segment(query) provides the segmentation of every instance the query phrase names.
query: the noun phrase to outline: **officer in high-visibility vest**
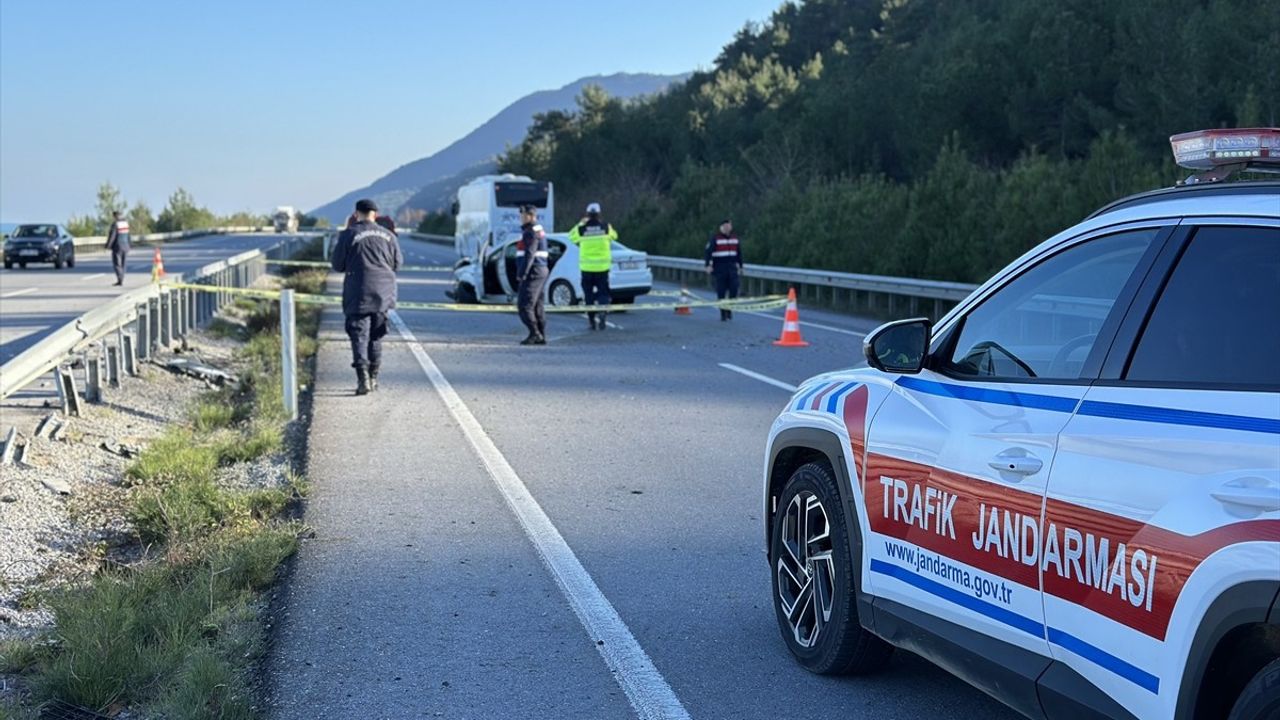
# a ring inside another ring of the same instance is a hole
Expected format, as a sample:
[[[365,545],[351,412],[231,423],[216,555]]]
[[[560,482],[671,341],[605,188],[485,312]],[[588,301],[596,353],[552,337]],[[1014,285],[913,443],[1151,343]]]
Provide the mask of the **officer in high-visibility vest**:
[[[579,262],[584,302],[587,306],[610,304],[609,272],[612,265],[612,243],[619,237],[616,229],[600,220],[601,206],[593,201],[586,207],[586,215],[570,230],[569,237],[579,248]],[[589,327],[593,330],[605,330],[607,312],[588,312]]]
[[[545,231],[536,219],[537,209],[533,206],[523,206],[521,210],[521,238],[517,244],[517,266],[518,294],[517,305],[520,318],[530,332],[520,345],[545,345],[546,324],[544,287],[549,274],[549,254]]]
[[[743,263],[740,241],[734,232],[731,220],[725,219],[710,239],[706,247],[705,254],[706,271],[714,276],[717,299],[737,298],[739,293],[740,279]],[[726,321],[732,318],[732,310],[720,309],[721,321]]]
[[[105,247],[111,251],[113,268],[117,279],[114,285],[121,286],[126,272],[126,259],[130,246],[130,230],[128,221],[122,218],[120,211],[113,211],[113,220],[110,226]]]

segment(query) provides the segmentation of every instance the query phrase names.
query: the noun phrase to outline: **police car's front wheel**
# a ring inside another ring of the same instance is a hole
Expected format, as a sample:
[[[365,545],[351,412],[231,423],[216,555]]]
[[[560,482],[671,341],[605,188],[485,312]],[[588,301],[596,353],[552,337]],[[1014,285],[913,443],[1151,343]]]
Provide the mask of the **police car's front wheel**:
[[[780,629],[789,649],[806,669],[819,674],[845,674],[873,672],[887,664],[892,647],[860,626],[856,605],[856,581],[850,556],[849,529],[844,518],[834,475],[824,463],[809,463],[797,469],[786,483],[774,513],[770,548],[775,612]]]
[[[1280,659],[1276,659],[1260,670],[1244,688],[1231,711],[1228,720],[1259,720],[1280,718]]]

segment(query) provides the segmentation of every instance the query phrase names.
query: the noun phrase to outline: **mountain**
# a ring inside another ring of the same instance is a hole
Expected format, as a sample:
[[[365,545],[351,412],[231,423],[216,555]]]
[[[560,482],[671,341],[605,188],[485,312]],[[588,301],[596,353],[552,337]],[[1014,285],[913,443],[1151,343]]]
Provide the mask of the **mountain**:
[[[403,165],[365,187],[353,191],[308,213],[340,224],[349,214],[356,200],[362,197],[372,197],[387,214],[404,216],[415,210],[438,210],[446,206],[458,186],[479,175],[494,171],[496,156],[523,140],[535,114],[551,111],[576,109],[576,97],[589,85],[598,85],[612,96],[627,99],[661,92],[671,85],[686,80],[688,75],[673,76],[620,73],[615,75],[586,77],[555,90],[539,91],[521,98],[468,134],[435,154]]]

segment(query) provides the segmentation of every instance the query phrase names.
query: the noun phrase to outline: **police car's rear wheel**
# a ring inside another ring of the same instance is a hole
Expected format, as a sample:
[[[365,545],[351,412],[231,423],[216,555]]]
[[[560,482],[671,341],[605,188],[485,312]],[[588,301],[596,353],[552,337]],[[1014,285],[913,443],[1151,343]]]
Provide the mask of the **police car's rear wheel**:
[[[818,674],[867,673],[883,667],[893,648],[862,628],[857,615],[855,578],[849,555],[849,530],[845,522],[834,477],[829,468],[819,463],[809,463],[797,469],[784,487],[774,517],[770,553],[772,564],[775,614],[788,647],[804,667]]]
[[[1253,677],[1241,693],[1227,720],[1274,720],[1280,717],[1280,658],[1267,665]]]

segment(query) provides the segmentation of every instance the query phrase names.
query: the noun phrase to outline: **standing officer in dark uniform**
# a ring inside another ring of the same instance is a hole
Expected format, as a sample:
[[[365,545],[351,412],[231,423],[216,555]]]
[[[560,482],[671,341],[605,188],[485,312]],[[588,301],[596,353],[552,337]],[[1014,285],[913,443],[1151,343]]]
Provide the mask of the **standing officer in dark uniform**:
[[[130,228],[127,220],[122,219],[120,211],[113,211],[113,220],[110,227],[105,247],[111,251],[113,268],[117,279],[114,286],[121,286],[126,272],[126,260],[130,245]]]
[[[381,340],[387,333],[387,313],[395,307],[397,293],[396,272],[403,263],[402,253],[395,235],[377,223],[377,206],[371,199],[361,199],[356,204],[356,221],[340,234],[334,247],[331,262],[334,271],[345,273],[343,289],[343,309],[345,316],[345,328],[352,344],[353,362],[358,382],[355,395],[364,395],[376,389],[381,357]]]
[[[541,225],[536,222],[536,207],[527,205],[521,208],[522,234],[517,246],[518,309],[521,320],[529,330],[529,335],[519,344],[524,345],[545,345],[546,324],[544,287],[549,273],[548,260],[549,254],[545,233]]]
[[[714,276],[717,296],[718,299],[737,298],[739,294],[740,280],[743,264],[740,242],[733,230],[732,222],[726,218],[708,242],[705,252],[706,271]],[[720,309],[721,321],[726,321],[732,319],[732,310]]]

